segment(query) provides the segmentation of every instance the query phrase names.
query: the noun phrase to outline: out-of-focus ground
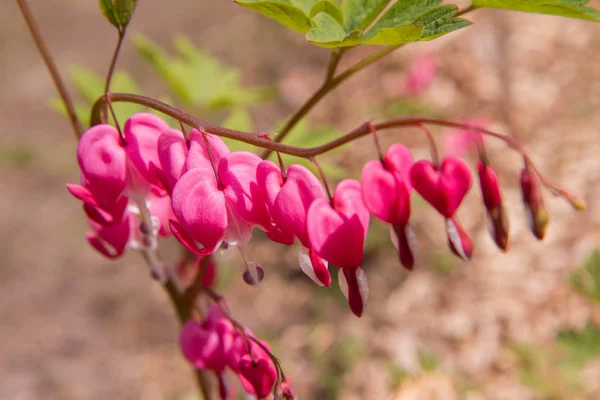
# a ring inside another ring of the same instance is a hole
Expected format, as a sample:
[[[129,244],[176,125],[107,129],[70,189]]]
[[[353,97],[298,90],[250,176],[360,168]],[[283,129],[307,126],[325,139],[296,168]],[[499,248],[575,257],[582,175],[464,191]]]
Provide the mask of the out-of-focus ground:
[[[486,233],[483,209],[475,187],[458,215],[477,243],[474,261],[465,265],[447,254],[440,216],[417,200],[412,219],[422,245],[418,268],[409,275],[398,264],[383,225],[376,223],[364,265],[372,287],[366,316],[354,319],[341,296],[314,286],[295,265],[296,251],[258,240],[253,253],[269,274],[259,289],[249,288],[236,278],[223,290],[235,315],[258,334],[271,340],[302,399],[441,399],[600,399],[600,360],[591,360],[576,374],[580,384],[572,391],[552,362],[558,331],[583,328],[590,321],[600,324],[600,308],[571,289],[568,278],[600,242],[600,25],[578,20],[486,10],[468,14],[476,25],[433,42],[411,45],[346,82],[309,115],[345,131],[371,118],[381,118],[381,105],[397,97],[407,62],[419,52],[436,52],[440,62],[440,74],[420,102],[453,119],[485,115],[500,132],[510,129],[523,140],[544,174],[583,196],[589,207],[587,213],[575,213],[563,200],[546,197],[553,218],[545,242],[537,242],[527,230],[516,184],[521,160],[499,143],[487,146],[501,175],[511,222],[511,250],[505,255],[496,250]],[[178,352],[176,323],[164,292],[149,277],[142,260],[135,253],[113,263],[102,258],[85,243],[86,224],[80,205],[66,191],[64,183],[78,181],[74,139],[67,121],[49,109],[46,101],[56,93],[13,1],[0,2],[0,210],[0,399],[170,399],[194,390],[192,374]],[[258,129],[266,129],[295,109],[319,85],[327,60],[327,51],[310,46],[300,36],[228,1],[141,1],[129,34],[143,33],[169,50],[175,33],[185,33],[198,45],[229,64],[240,67],[247,83],[280,86],[281,98],[254,110]],[[104,74],[116,35],[98,12],[96,1],[31,1],[31,6],[61,69],[78,62]],[[161,95],[164,89],[131,46],[126,43],[118,68],[129,70],[147,94]],[[349,175],[358,176],[362,163],[376,154],[366,138],[332,158],[350,168]],[[403,141],[414,145],[416,157],[428,154],[416,131],[386,132],[383,142]],[[357,60],[371,49],[353,50],[347,60]]]

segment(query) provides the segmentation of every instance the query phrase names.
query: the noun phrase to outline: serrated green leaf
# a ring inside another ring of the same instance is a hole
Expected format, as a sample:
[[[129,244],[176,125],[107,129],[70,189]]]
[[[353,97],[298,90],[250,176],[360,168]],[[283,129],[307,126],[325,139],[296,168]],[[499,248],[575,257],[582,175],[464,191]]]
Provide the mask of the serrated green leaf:
[[[237,4],[258,12],[269,18],[274,20],[285,26],[298,31],[305,34],[311,27],[311,22],[305,11],[297,6],[290,0],[234,0]],[[303,1],[299,4],[306,5],[307,1]],[[307,11],[311,11],[309,7]]]
[[[390,0],[344,0],[341,7],[344,17],[344,27],[347,32],[358,30],[362,31],[370,25],[390,2]]]
[[[406,25],[413,24],[421,14],[441,4],[442,0],[406,0],[394,3],[386,13],[375,24],[367,33],[373,36],[381,29]]]
[[[458,10],[457,5],[449,4],[433,8],[422,14],[413,22],[422,27],[424,32],[420,40],[431,40],[444,34],[468,26],[472,23],[466,19],[458,18],[452,18]]]
[[[320,0],[311,9],[309,15],[311,19],[321,12],[325,12],[331,16],[342,26],[344,22],[344,16],[342,11],[336,4],[329,0]]]
[[[423,30],[420,26],[412,24],[414,25],[408,25],[381,29],[376,34],[369,38],[364,40],[364,44],[385,45],[398,45],[416,41],[423,35]]]
[[[128,25],[135,10],[137,4],[137,0],[99,0],[99,5],[102,12],[109,22],[118,29],[121,30]]]
[[[600,11],[594,8],[585,6],[590,0],[473,0],[473,7],[484,7],[508,9],[512,10],[536,13],[554,15],[596,21],[600,21]]]

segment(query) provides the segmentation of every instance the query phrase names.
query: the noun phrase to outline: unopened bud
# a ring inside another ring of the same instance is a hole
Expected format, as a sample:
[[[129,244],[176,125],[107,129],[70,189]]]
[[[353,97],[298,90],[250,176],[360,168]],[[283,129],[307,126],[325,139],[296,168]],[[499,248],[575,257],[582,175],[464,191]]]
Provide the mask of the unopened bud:
[[[544,204],[539,180],[536,176],[532,175],[528,169],[524,168],[521,172],[520,182],[523,200],[529,221],[531,231],[537,239],[541,240],[544,238],[550,218],[549,213]]]
[[[455,217],[446,219],[446,229],[449,247],[453,253],[465,261],[469,261],[471,258],[474,246],[472,240],[464,228],[460,225]]]
[[[578,211],[583,211],[586,209],[586,205],[584,201],[575,194],[574,193],[562,190],[561,193],[562,197],[569,202],[574,209]]]

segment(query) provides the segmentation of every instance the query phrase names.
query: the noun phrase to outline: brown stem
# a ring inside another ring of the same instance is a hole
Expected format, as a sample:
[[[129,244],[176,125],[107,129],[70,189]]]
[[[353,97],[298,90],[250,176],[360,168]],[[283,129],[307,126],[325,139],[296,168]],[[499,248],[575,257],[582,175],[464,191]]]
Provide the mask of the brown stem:
[[[16,0],[19,7],[40,54],[41,55],[67,111],[68,116],[77,140],[80,138],[83,132],[83,127],[76,114],[73,103],[63,82],[55,63],[43,39],[37,24],[25,0]]]
[[[183,111],[151,98],[135,94],[113,93],[109,95],[112,102],[127,102],[142,105],[161,112],[190,126],[208,133],[246,143],[269,150],[304,158],[310,158],[327,152],[369,134],[371,130],[367,124],[363,124],[346,134],[323,145],[309,148],[303,148],[275,142],[254,133],[234,130],[211,124],[188,114]],[[510,147],[524,155],[525,151],[517,138],[466,124],[438,118],[420,117],[408,117],[392,119],[371,125],[378,131],[401,127],[417,127],[423,124],[443,126],[475,131],[502,140]],[[92,109],[92,126],[101,123],[100,116],[106,100],[103,96],[97,100]]]
[[[419,126],[428,139],[430,150],[433,165],[437,168],[439,168],[440,164],[440,159],[435,140],[431,132],[424,124],[420,124]]]
[[[113,53],[107,74],[105,84],[105,93],[108,93],[110,89],[110,85],[115,69],[118,57],[126,32],[126,27],[122,27],[124,28],[118,30],[118,38],[116,46]]]
[[[331,206],[334,207],[334,205],[332,195],[325,175],[320,165],[317,161],[315,157],[309,157],[310,161],[314,164],[318,172],[322,182],[325,188],[325,190],[328,196],[329,200]]]

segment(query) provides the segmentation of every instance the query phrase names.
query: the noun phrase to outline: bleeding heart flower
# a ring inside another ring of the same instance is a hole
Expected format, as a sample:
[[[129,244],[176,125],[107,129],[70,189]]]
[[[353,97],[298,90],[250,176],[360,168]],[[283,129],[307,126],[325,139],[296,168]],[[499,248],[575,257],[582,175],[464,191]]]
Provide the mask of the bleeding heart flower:
[[[133,166],[143,179],[142,182],[151,185],[161,186],[160,177],[161,164],[159,159],[157,146],[158,140],[162,133],[170,129],[167,123],[159,117],[153,114],[147,113],[139,113],[132,116],[126,121],[123,131],[127,143],[124,148],[127,155],[127,159]]]
[[[125,214],[121,222],[112,226],[105,226],[90,219],[89,224],[93,231],[86,234],[87,241],[98,251],[107,258],[113,259],[122,255],[125,251],[132,237],[135,227],[133,225],[134,220],[129,214]]]
[[[474,246],[470,237],[455,217],[446,219],[446,229],[449,246],[453,253],[465,261],[469,261],[471,258]]]
[[[324,199],[316,199],[310,206],[307,216],[307,228],[308,236],[312,249],[321,257],[331,263],[349,271],[344,273],[349,287],[348,293],[350,307],[357,316],[361,315],[367,299],[360,294],[365,292],[358,287],[357,271],[362,261],[363,255],[363,248],[367,233],[370,215],[363,201],[360,183],[356,180],[346,179],[338,184],[331,203]]]
[[[271,161],[265,160],[257,167],[257,182],[262,191],[273,221],[273,226],[279,234],[275,239],[267,232],[269,237],[281,243],[292,244],[294,236],[298,238],[304,247],[299,254],[299,262],[303,271],[318,285],[330,287],[331,283],[331,277],[327,267],[328,263],[320,257],[311,249],[307,234],[306,225],[308,208],[317,199],[326,197],[319,180],[306,168],[297,164],[293,164],[288,168],[285,183],[283,180],[280,168]],[[280,239],[287,239],[291,236],[292,240],[288,243]]]
[[[194,129],[190,132],[189,139],[189,150],[185,165],[183,172],[196,168],[201,168],[212,169],[212,165],[206,145],[207,140],[210,148],[210,154],[212,155],[215,165],[218,165],[222,158],[228,155],[230,152],[227,146],[220,137]]]
[[[413,165],[410,172],[410,178],[414,189],[446,218],[451,218],[454,214],[471,186],[471,176],[468,165],[462,160],[454,157],[447,157],[443,161],[439,170],[429,160],[420,160]]]
[[[408,223],[410,215],[410,197],[412,186],[409,177],[410,170],[413,164],[412,156],[408,148],[398,143],[389,148],[382,161],[373,160],[367,163],[363,169],[361,180],[365,205],[372,214],[383,221],[392,224],[392,240],[397,246],[401,263],[409,270],[413,268],[416,248],[416,239],[413,235],[407,236],[407,232],[413,233]]]
[[[277,372],[275,367],[268,354],[259,346],[251,341],[251,349],[253,357],[248,354],[242,356],[238,363],[237,369],[242,385],[247,392],[261,398],[267,397],[272,390],[277,378]]]
[[[158,140],[157,147],[158,155],[162,171],[162,177],[163,185],[167,190],[170,195],[174,186],[181,176],[184,170],[186,160],[188,153],[188,148],[182,132],[174,129],[169,129],[161,134]]]
[[[508,246],[508,239],[509,225],[507,216],[503,206],[499,181],[496,173],[491,166],[485,164],[479,160],[477,167],[482,195],[486,209],[488,224],[488,228],[493,239],[498,247],[505,251]]]
[[[163,237],[167,237],[171,235],[169,224],[170,220],[175,218],[175,216],[172,209],[170,196],[158,196],[150,193],[147,198],[147,202],[151,213],[154,224],[158,227],[158,234]]]
[[[526,168],[521,171],[520,182],[522,196],[531,230],[537,239],[541,240],[544,238],[549,222],[549,213],[544,204],[540,182],[538,177],[534,175]]]
[[[121,140],[118,131],[112,126],[104,124],[95,126],[87,130],[79,141],[77,149],[77,158],[82,174],[82,182],[90,196],[94,199],[94,204],[102,206],[116,202],[121,196],[125,190],[127,181],[126,154],[121,144]],[[75,184],[69,190],[77,197],[82,199],[88,196],[79,188],[75,188]]]

